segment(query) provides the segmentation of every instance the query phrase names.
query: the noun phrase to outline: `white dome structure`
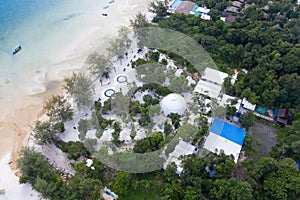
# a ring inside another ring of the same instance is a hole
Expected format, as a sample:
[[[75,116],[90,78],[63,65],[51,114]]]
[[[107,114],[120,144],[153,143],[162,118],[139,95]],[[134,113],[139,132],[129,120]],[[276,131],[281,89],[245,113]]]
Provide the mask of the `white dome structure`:
[[[176,113],[180,115],[183,115],[187,108],[187,105],[185,99],[180,95],[175,93],[171,93],[162,99],[160,103],[161,110],[162,110],[165,116],[167,116],[171,113]]]

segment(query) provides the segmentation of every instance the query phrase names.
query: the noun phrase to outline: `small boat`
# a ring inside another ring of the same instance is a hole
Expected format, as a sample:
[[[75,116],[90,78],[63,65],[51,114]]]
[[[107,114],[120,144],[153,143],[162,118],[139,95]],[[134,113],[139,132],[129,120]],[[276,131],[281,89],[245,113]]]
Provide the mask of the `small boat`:
[[[19,52],[22,48],[20,45],[16,48],[15,49],[13,52],[13,56],[14,55]]]
[[[108,14],[104,13],[102,13],[102,16],[108,16]]]
[[[109,5],[105,5],[107,6],[103,6],[103,9],[105,9],[109,8]]]
[[[114,2],[114,0],[110,0],[109,2],[110,4]]]

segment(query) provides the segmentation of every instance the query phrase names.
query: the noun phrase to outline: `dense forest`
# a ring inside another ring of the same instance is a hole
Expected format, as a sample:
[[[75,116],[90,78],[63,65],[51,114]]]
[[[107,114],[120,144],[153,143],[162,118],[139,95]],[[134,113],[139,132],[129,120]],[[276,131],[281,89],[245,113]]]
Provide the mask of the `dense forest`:
[[[254,1],[250,0],[246,3],[255,3],[255,6],[250,6],[242,12],[238,13],[235,20],[231,23],[225,23],[219,19],[228,2],[226,1],[194,1],[201,5],[205,5],[211,9],[212,20],[206,21],[193,15],[173,14],[166,18],[155,18],[154,20],[161,28],[168,28],[179,31],[188,35],[197,41],[207,50],[221,70],[227,72],[232,73],[233,69],[245,69],[250,72],[246,74],[241,72],[235,85],[233,86],[227,85],[227,93],[238,96],[246,97],[253,103],[257,103],[272,109],[280,107],[294,109],[295,112],[299,111],[300,99],[300,47],[299,43],[300,35],[300,6],[297,6],[294,1],[277,1],[270,5],[267,19],[263,19],[263,11],[259,8],[269,2],[267,1]]]
[[[106,166],[94,157],[93,160],[94,170],[88,167],[80,160],[92,157],[89,151],[81,142],[63,142],[58,140],[58,134],[64,130],[63,123],[73,116],[73,112],[62,97],[52,98],[47,105],[48,115],[55,123],[50,124],[37,122],[35,131],[40,143],[44,145],[52,141],[74,161],[72,165],[76,172],[74,176],[66,176],[49,164],[45,157],[31,148],[24,148],[18,161],[18,166],[22,173],[20,183],[29,183],[46,198],[53,199],[101,199],[101,190],[106,186],[113,190],[121,200],[194,200],[204,199],[229,200],[297,200],[300,196],[300,173],[297,167],[296,161],[300,160],[300,49],[299,41],[300,37],[300,6],[293,1],[273,1],[268,11],[262,11],[261,7],[265,5],[270,1],[249,0],[245,1],[250,7],[236,14],[236,19],[230,23],[225,23],[219,19],[223,11],[232,2],[221,0],[193,0],[198,4],[210,8],[212,20],[206,21],[192,15],[168,14],[163,3],[159,4],[151,3],[150,10],[157,13],[152,23],[146,25],[172,29],[187,34],[202,45],[209,53],[221,71],[233,74],[234,69],[240,69],[235,85],[231,85],[230,80],[225,79],[225,89],[227,94],[243,97],[247,97],[249,101],[270,108],[288,108],[294,115],[291,125],[286,127],[278,127],[277,145],[273,146],[267,157],[258,157],[251,137],[247,134],[243,148],[246,153],[247,159],[236,164],[231,156],[208,154],[204,156],[195,154],[182,158],[182,165],[184,169],[180,176],[175,173],[177,167],[174,163],[169,165],[166,169],[142,174],[121,172]],[[158,150],[165,144],[162,132],[157,132],[151,137],[137,141],[133,152],[146,152]],[[110,122],[101,116],[107,112],[111,102],[107,101],[103,106],[99,103],[95,105],[97,113],[96,118],[101,126],[106,127]],[[151,98],[146,96],[144,105],[140,106],[135,102],[130,103],[130,114],[142,113],[145,108],[158,104]],[[177,130],[173,122],[178,116],[173,116],[172,125],[165,124],[164,134],[171,135]],[[142,14],[138,14],[134,22],[137,27],[145,25],[146,19]],[[166,88],[148,84],[144,89],[154,87],[164,95],[170,92]],[[80,132],[89,128],[87,121],[81,121],[78,128]],[[63,105],[65,115],[59,115],[64,111],[52,109],[53,105]],[[208,126],[206,120],[202,127],[207,133]],[[148,116],[144,116],[142,123],[147,122]],[[264,12],[268,13],[268,18],[264,18]],[[249,73],[244,73],[241,69],[246,69]]]

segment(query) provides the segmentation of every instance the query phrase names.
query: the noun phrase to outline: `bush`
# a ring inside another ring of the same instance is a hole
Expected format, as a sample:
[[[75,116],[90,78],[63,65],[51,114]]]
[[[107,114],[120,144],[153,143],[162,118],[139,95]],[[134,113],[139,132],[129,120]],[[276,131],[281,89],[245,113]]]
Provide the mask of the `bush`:
[[[65,131],[65,127],[63,122],[58,122],[60,123],[56,123],[55,126],[55,130],[57,130],[57,131],[62,133],[63,132]]]
[[[101,110],[102,106],[101,102],[97,101],[94,102],[95,110],[98,112]]]
[[[142,139],[137,141],[135,147],[134,145],[133,151],[136,153],[142,153],[154,151],[158,150],[163,147],[164,143],[164,139],[162,133],[160,132],[156,132],[158,133],[155,133],[151,136],[147,138]]]
[[[135,61],[133,62],[132,63],[132,68],[136,68],[134,67],[145,64],[149,62],[149,61],[139,58]]]
[[[67,153],[67,157],[68,159],[72,159],[76,160],[81,156],[89,156],[90,154],[88,150],[86,148],[83,143],[77,141],[75,142],[71,141],[66,143],[67,142],[61,141],[59,141],[57,145],[57,147],[61,149],[63,152]]]

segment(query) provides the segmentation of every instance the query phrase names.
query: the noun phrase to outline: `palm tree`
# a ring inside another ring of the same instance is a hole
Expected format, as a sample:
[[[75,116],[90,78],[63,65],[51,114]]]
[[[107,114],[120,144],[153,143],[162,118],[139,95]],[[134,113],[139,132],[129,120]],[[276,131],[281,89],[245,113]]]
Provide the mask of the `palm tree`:
[[[92,75],[96,77],[95,78],[100,80],[101,83],[104,76],[105,78],[109,78],[109,74],[111,73],[113,65],[109,58],[107,56],[100,54],[102,55],[100,55],[96,53],[93,53],[88,56],[87,61],[86,61],[89,66],[88,68]]]

